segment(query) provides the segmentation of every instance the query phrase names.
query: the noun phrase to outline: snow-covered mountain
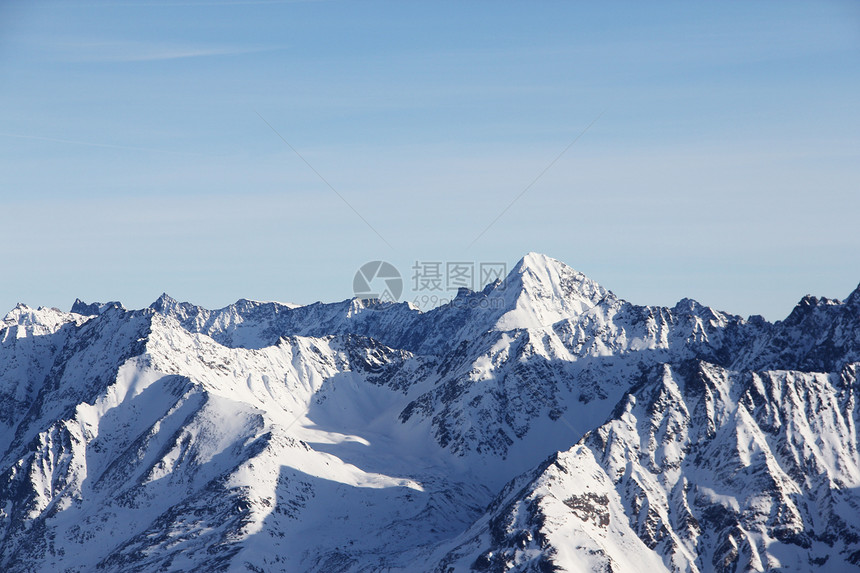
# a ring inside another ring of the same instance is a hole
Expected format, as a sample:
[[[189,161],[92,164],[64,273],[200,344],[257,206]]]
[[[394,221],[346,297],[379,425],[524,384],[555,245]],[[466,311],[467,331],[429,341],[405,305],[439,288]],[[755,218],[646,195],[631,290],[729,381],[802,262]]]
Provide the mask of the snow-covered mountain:
[[[775,323],[718,312],[686,298],[672,308],[632,305],[572,268],[543,255],[529,254],[504,279],[475,292],[463,290],[447,305],[422,313],[410,305],[356,300],[300,306],[242,300],[220,310],[209,310],[163,295],[148,308],[128,311],[119,303],[75,303],[70,312],[19,305],[0,322],[0,571],[441,571],[732,571],[850,569],[860,566],[860,471],[857,372],[860,361],[860,288],[843,301],[805,297],[786,320]]]

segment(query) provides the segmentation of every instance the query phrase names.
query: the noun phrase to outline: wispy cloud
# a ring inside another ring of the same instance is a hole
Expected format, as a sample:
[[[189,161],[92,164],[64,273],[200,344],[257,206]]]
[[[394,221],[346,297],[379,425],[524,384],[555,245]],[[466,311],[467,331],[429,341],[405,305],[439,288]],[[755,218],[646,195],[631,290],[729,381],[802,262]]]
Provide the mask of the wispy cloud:
[[[265,47],[210,46],[201,46],[177,44],[119,41],[101,41],[97,42],[66,42],[55,46],[61,54],[60,59],[67,62],[84,63],[105,63],[148,62],[196,58],[239,55],[272,51],[279,48]]]
[[[219,0],[183,1],[167,0],[162,2],[98,2],[86,5],[97,7],[145,7],[149,8],[168,7],[207,7],[230,6],[265,5],[274,5],[319,2],[325,0]]]
[[[198,153],[146,147],[125,145],[109,143],[94,142],[51,137],[4,132],[0,132],[0,137],[34,140],[93,147],[150,152],[173,154],[202,156],[203,154]]]

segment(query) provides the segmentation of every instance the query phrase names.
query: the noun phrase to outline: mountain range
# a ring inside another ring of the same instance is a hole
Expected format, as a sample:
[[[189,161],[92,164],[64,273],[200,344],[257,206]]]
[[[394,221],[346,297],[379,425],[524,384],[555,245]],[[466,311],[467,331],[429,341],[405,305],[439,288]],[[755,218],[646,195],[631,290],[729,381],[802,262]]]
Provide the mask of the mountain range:
[[[408,303],[351,300],[302,306],[244,300],[215,311],[162,296],[146,309],[128,310],[119,303],[75,303],[69,312],[18,305],[0,323],[0,570],[7,572],[173,571],[358,572],[766,571],[843,571],[860,569],[860,455],[858,451],[860,338],[860,286],[843,301],[806,296],[782,322],[736,316],[684,299],[671,308],[631,304],[558,260],[530,252],[502,279],[474,292],[463,288],[450,303],[423,313]]]

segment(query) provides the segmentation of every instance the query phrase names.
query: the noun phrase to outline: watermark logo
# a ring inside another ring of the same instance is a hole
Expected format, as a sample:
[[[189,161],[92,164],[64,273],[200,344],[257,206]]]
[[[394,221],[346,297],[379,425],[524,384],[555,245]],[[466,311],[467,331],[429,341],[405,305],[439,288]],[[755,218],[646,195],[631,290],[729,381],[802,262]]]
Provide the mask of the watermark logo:
[[[377,300],[383,302],[398,302],[403,292],[403,279],[395,266],[385,261],[370,261],[361,266],[355,274],[353,282],[353,290],[356,297],[365,300]]]
[[[503,281],[507,273],[507,265],[503,262],[488,262],[456,261],[443,262],[439,261],[416,261],[412,268],[412,289],[417,292],[438,291],[457,291],[462,288],[474,290],[497,280]]]
[[[459,303],[480,306],[503,303],[497,296],[492,301],[484,297],[468,297],[464,299],[457,296],[461,289],[473,291],[487,284],[495,283],[494,291],[502,291],[505,287],[504,280],[507,274],[507,265],[503,262],[447,261],[416,261],[411,268],[411,293],[404,297],[417,307],[425,310],[448,303]],[[371,261],[361,266],[354,276],[353,289],[356,297],[367,301],[382,302],[399,302],[404,294],[404,282],[399,271],[390,263],[383,261]]]

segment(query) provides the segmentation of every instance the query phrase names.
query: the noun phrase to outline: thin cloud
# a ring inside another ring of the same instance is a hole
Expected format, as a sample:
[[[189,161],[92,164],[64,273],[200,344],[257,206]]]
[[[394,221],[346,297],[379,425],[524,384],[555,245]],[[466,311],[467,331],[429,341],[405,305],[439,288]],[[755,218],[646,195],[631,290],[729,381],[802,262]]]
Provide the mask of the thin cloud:
[[[85,63],[116,63],[147,62],[225,56],[231,56],[272,51],[279,48],[263,47],[198,46],[132,42],[73,42],[59,45],[58,48],[62,53],[61,59],[66,62]]]
[[[87,4],[87,6],[104,7],[169,7],[207,7],[230,6],[263,5],[274,5],[319,2],[325,0],[204,0],[202,1],[176,1],[154,2],[112,2]]]
[[[136,146],[132,146],[108,143],[91,142],[43,136],[21,134],[4,132],[0,132],[0,137],[4,137],[33,140],[93,147],[150,152],[184,155],[188,155],[203,156],[204,154],[198,153]]]

